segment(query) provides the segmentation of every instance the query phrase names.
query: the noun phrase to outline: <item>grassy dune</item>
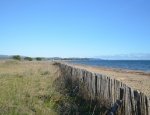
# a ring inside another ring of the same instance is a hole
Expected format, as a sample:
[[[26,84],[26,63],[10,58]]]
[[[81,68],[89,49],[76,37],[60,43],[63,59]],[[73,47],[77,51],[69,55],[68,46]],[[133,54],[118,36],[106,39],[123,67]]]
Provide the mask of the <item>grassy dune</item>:
[[[3,115],[32,115],[49,115],[57,114],[56,110],[58,101],[60,101],[63,96],[58,92],[57,92],[53,86],[53,81],[57,78],[58,74],[58,69],[49,62],[37,62],[17,61],[8,60],[6,61],[0,61],[0,114]]]
[[[95,103],[91,102],[91,100],[87,101],[80,96],[78,91],[79,90],[75,91],[69,81],[62,79],[60,72],[60,68],[52,63],[53,62],[43,61],[20,61],[8,60],[2,61],[1,59],[0,64],[0,115],[63,115],[74,115],[79,114],[90,115],[97,112],[99,113],[99,109],[95,110]]]

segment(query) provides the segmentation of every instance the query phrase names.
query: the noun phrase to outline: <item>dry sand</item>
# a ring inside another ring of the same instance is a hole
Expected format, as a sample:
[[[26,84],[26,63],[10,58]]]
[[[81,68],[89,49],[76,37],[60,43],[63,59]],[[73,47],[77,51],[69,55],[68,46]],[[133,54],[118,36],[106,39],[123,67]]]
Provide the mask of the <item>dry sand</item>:
[[[134,89],[138,90],[143,93],[150,97],[150,73],[146,73],[139,71],[126,70],[120,69],[107,68],[101,67],[94,67],[83,65],[76,64],[72,64],[68,63],[68,64],[78,68],[88,70],[88,71],[102,74],[106,75],[112,78],[114,78],[124,83],[130,87],[132,87]]]

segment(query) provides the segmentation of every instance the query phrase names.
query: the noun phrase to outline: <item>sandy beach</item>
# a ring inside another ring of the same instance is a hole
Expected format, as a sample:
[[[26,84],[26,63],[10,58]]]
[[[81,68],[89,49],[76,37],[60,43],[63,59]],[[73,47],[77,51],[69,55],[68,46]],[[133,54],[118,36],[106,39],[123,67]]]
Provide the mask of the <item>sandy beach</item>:
[[[138,90],[143,93],[150,97],[150,75],[149,73],[145,73],[141,71],[135,71],[131,70],[119,69],[108,68],[100,67],[95,67],[84,65],[74,64],[66,63],[69,65],[73,66],[77,68],[88,70],[88,71],[102,74],[106,75],[110,77],[118,80],[133,88],[134,89]]]

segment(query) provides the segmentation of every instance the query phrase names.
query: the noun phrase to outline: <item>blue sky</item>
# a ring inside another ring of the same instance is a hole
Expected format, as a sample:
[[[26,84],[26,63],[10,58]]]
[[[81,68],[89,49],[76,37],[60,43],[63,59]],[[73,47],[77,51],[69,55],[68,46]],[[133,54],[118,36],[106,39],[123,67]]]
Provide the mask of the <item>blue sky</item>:
[[[29,56],[40,56],[51,57],[55,56],[64,57],[95,57],[111,55],[130,54],[150,54],[150,0],[0,0],[0,54],[5,54],[12,55],[17,54]]]

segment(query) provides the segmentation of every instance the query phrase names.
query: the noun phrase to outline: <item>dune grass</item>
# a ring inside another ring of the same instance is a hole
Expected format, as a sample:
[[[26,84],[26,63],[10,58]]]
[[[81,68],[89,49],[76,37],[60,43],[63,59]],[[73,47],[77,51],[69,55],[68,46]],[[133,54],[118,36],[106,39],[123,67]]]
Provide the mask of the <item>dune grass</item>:
[[[54,66],[53,66],[51,62],[40,62],[32,61],[34,62],[22,61],[18,61],[6,60],[4,61],[0,61],[0,114],[3,115],[54,115],[58,113],[55,110],[57,103],[62,97],[62,95],[58,92],[57,92],[53,86],[53,81],[57,78],[58,74],[58,69]]]
[[[51,62],[45,61],[21,61],[7,60],[3,60],[5,61],[0,61],[0,115],[73,115],[80,114],[87,115],[98,114],[101,112],[106,111],[96,106],[97,102],[85,99],[82,95],[79,94],[78,88],[75,87],[76,83],[72,83],[72,82],[66,79],[63,76],[60,70],[59,66],[58,66]]]

